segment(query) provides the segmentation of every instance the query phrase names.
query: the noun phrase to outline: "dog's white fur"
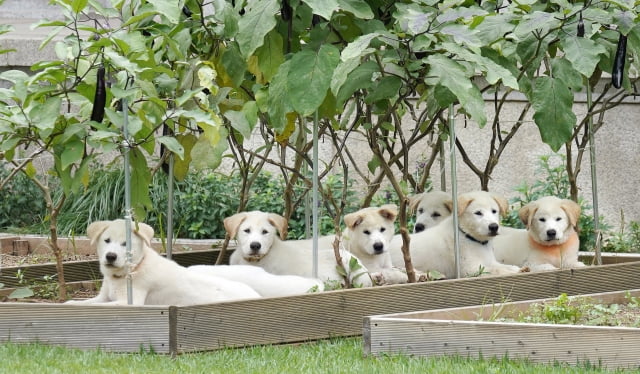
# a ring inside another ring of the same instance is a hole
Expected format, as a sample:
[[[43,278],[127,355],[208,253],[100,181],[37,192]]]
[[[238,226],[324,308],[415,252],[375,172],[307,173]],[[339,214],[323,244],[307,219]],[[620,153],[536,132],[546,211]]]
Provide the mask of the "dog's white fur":
[[[234,281],[241,282],[246,284],[258,292],[262,297],[275,297],[295,295],[311,292],[320,292],[324,290],[324,283],[318,279],[313,278],[309,278],[293,275],[278,275],[272,274],[260,267],[249,265],[194,265],[187,268],[190,270],[202,274],[225,278]]]
[[[343,244],[346,249],[360,259],[378,285],[407,283],[407,276],[404,271],[392,265],[390,250],[391,241],[394,235],[395,229],[394,223],[398,213],[396,205],[389,204],[378,207],[372,207],[364,208],[344,216],[344,222],[347,228],[342,234]]]
[[[499,236],[494,241],[494,251],[497,259],[504,263],[527,267],[532,271],[562,269],[586,266],[578,260],[579,241],[577,233],[577,226],[580,215],[580,206],[572,200],[558,198],[554,196],[546,196],[523,206],[519,211],[519,217],[527,228],[520,230],[510,230]]]
[[[458,195],[458,213],[460,264],[461,276],[467,276],[479,274],[481,269],[482,273],[497,274],[508,274],[520,272],[520,268],[516,266],[503,264],[496,260],[493,253],[492,240],[499,232],[500,214],[505,212],[507,208],[507,201],[503,198],[484,191],[477,191]],[[455,277],[455,262],[453,216],[446,218],[435,226],[424,231],[410,235],[410,252],[413,265],[416,270],[427,272],[435,270],[447,277]],[[392,247],[392,261],[394,266],[404,266],[404,259],[401,251],[402,241],[401,235],[396,235],[393,240]],[[449,205],[453,208],[453,201],[449,201]]]
[[[447,203],[451,201],[451,194],[440,190],[433,190],[433,191],[416,194],[409,197],[409,206],[411,211],[416,213],[416,217],[414,227],[414,232],[420,232],[437,224],[445,218],[451,215],[451,206]]]
[[[132,223],[131,250],[132,305],[173,305],[182,306],[261,297],[258,293],[246,284],[232,281],[219,277],[207,276],[190,271],[174,262],[163,257],[150,247],[150,242],[154,234],[153,228],[143,223]],[[97,221],[90,224],[86,230],[92,246],[96,246],[101,270],[104,277],[99,294],[94,298],[83,300],[71,300],[66,303],[87,304],[107,304],[124,305],[128,304],[127,293],[126,227],[124,219],[110,221]]]
[[[237,239],[237,246],[230,258],[230,265],[252,265],[264,268],[267,272],[280,275],[296,275],[304,277],[312,277],[313,268],[313,254],[305,245],[301,245],[301,241],[284,241],[288,224],[285,218],[277,214],[258,211],[251,211],[238,213],[230,217],[225,218],[224,223],[225,228],[231,237]],[[317,277],[324,282],[339,282],[343,284],[344,280],[336,268],[336,260],[333,252],[324,248],[318,251],[318,272]],[[351,272],[349,263],[353,255],[342,249],[341,255],[344,268],[351,283],[356,286],[367,287],[373,286],[367,270],[360,260],[356,258],[361,267]]]

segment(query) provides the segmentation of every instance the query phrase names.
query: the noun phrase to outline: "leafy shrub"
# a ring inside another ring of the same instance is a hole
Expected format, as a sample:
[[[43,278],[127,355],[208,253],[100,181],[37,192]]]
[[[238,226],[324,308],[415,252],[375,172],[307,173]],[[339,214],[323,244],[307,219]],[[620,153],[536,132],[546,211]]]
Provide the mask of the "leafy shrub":
[[[629,222],[628,229],[623,219],[620,229],[616,232],[610,233],[610,236],[604,240],[602,250],[606,252],[636,252],[640,251],[640,222],[633,221]]]
[[[40,223],[46,214],[46,210],[44,198],[41,190],[26,176],[22,173],[17,173],[0,191],[0,229],[5,230],[10,228],[14,230],[32,226]],[[0,180],[3,180],[11,173],[6,169],[0,166]]]

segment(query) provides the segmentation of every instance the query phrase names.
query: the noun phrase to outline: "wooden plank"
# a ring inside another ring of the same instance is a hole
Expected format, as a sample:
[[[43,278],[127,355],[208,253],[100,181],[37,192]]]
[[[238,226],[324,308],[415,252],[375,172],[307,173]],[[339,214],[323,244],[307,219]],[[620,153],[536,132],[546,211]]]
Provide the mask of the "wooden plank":
[[[588,267],[579,269],[476,278],[336,291],[279,298],[273,298],[177,308],[177,351],[182,352],[217,349],[225,347],[295,342],[339,336],[362,335],[362,321],[365,316],[495,303],[511,300],[516,301],[554,297],[564,292],[570,295],[621,290],[640,287],[640,263],[623,264]]]
[[[563,362],[574,364],[589,362],[596,365],[601,364],[607,368],[639,368],[640,358],[637,353],[640,348],[640,329],[623,327],[583,326],[497,322],[486,322],[479,319],[511,317],[527,310],[533,304],[556,299],[547,299],[468,307],[373,316],[365,318],[363,331],[365,355],[395,354],[399,353],[425,357],[449,355],[460,355],[472,357],[523,358],[540,363]],[[632,290],[585,295],[598,303],[624,303],[627,293],[636,296],[640,295],[640,290]]]
[[[55,264],[49,263],[48,264],[32,265],[27,265],[15,267],[0,267],[0,283],[4,283],[6,287],[10,288],[20,286],[16,275],[19,271],[23,271],[23,279],[27,281],[41,280],[46,276],[53,276],[57,274]],[[94,260],[88,261],[80,261],[66,262],[63,264],[65,275],[66,282],[88,281],[93,281],[102,279],[99,267],[98,261]],[[176,262],[184,266],[189,266],[199,264],[213,264],[216,260],[220,250],[202,250],[200,251],[194,251],[175,253],[172,258]],[[225,259],[226,264],[232,251],[227,251]]]
[[[138,352],[142,349],[162,353],[169,353],[169,312],[167,307],[94,306],[89,305],[40,304],[32,303],[0,303],[0,342],[27,343],[37,342],[83,349],[98,349],[116,352]]]

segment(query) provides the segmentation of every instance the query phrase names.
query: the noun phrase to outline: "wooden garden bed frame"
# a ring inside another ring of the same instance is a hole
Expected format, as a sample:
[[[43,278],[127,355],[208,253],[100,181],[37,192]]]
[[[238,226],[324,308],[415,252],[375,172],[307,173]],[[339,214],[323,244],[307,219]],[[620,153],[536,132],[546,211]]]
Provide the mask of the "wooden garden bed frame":
[[[423,283],[344,290],[277,298],[270,298],[184,307],[168,306],[96,306],[20,303],[0,303],[0,342],[9,341],[20,343],[36,342],[88,349],[99,348],[116,352],[138,352],[142,348],[173,355],[182,353],[263,344],[292,343],[341,336],[361,336],[363,318],[367,316],[497,303],[506,299],[517,301],[554,297],[562,293],[573,295],[640,288],[640,262],[620,264],[587,267],[580,269],[439,281]]]
[[[631,327],[618,327],[506,322],[491,322],[492,318],[516,318],[519,313],[528,311],[533,304],[554,300],[555,298],[482,305],[476,306],[371,316],[364,319],[364,347],[365,355],[395,354],[399,353],[425,357],[451,355],[461,355],[465,357],[524,358],[537,363],[548,363],[561,362],[573,365],[588,363],[609,368],[640,368],[640,329]],[[626,295],[640,297],[640,289],[620,291],[584,295],[596,303],[609,304],[613,303],[626,304]]]

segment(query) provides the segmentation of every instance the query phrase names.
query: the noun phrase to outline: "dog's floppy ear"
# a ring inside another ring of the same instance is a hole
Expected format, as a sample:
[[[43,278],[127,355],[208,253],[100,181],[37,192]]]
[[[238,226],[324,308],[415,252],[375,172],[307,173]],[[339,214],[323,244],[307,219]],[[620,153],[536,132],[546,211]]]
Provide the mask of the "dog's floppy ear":
[[[534,203],[536,202],[531,202],[521,207],[518,213],[520,219],[527,229],[530,228],[531,224],[531,220],[535,214],[538,208],[537,209],[537,204]]]
[[[87,228],[87,235],[90,240],[90,246],[94,246],[99,237],[107,228],[113,221],[95,221],[90,224]]]
[[[474,199],[471,197],[462,195],[458,197],[458,216],[462,216],[469,205]],[[453,211],[453,203],[450,210]]]
[[[241,223],[245,220],[247,216],[246,212],[241,212],[233,215],[224,219],[223,222],[225,229],[232,239],[236,237],[237,231]]]
[[[408,201],[409,199],[409,209],[411,214],[413,214],[416,210],[424,195],[424,193],[420,193],[415,195],[409,196]]]
[[[388,204],[381,206],[379,210],[378,209],[378,214],[384,218],[386,220],[391,222],[395,221],[396,218],[398,214],[398,209],[396,205],[392,204]]]
[[[571,225],[575,231],[578,231],[578,223],[581,211],[580,205],[572,200],[567,199],[563,199],[560,206],[565,212],[568,218]]]
[[[268,216],[268,220],[272,226],[273,225],[277,229],[280,234],[280,239],[285,240],[287,236],[288,232],[288,223],[287,219],[277,214],[273,213],[269,213]]]
[[[508,206],[508,201],[504,198],[500,196],[493,194],[492,195],[493,199],[495,200],[499,207],[499,211],[501,216],[503,216],[507,213],[509,205]]]
[[[149,225],[145,223],[140,222],[136,222],[134,226],[134,231],[138,236],[142,238],[149,248],[150,246],[151,248],[151,241],[154,235],[154,229]]]
[[[355,213],[350,213],[344,216],[343,220],[344,220],[345,224],[348,228],[353,230],[356,227],[364,220],[360,212],[353,212]]]

